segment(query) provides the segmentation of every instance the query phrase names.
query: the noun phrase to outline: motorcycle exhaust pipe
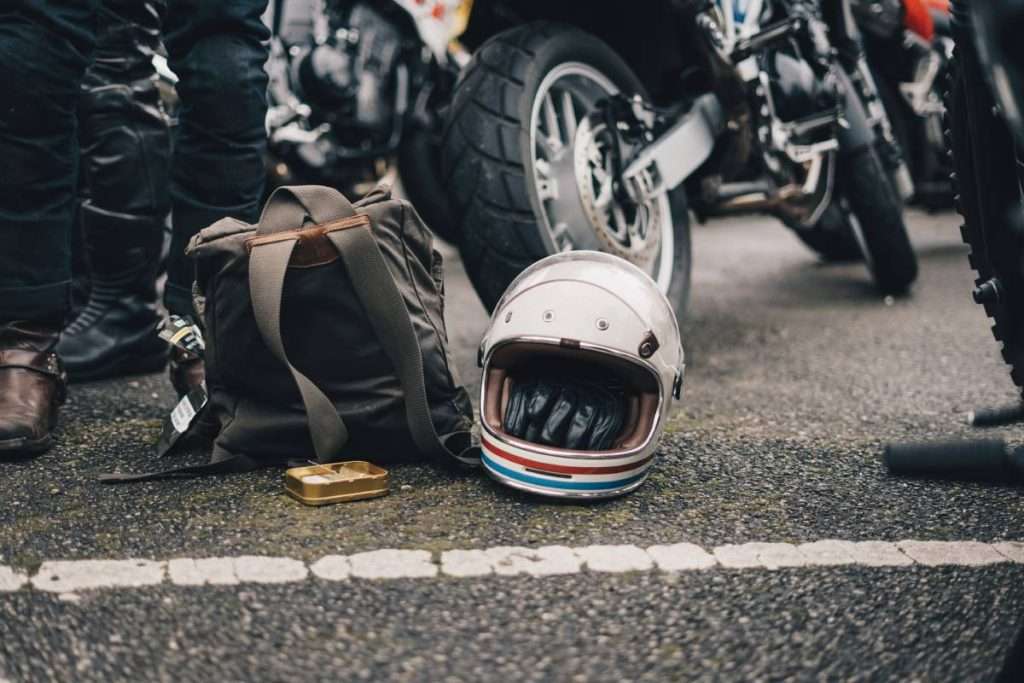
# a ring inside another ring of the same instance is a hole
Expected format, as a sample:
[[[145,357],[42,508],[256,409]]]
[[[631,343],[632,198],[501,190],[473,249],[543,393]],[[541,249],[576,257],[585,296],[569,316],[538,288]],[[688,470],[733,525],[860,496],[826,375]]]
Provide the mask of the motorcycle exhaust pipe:
[[[709,215],[726,215],[732,213],[744,213],[752,211],[773,211],[794,198],[803,195],[802,187],[794,184],[778,187],[769,182],[759,181],[737,182],[720,184],[712,189],[705,198],[712,207],[709,211]]]

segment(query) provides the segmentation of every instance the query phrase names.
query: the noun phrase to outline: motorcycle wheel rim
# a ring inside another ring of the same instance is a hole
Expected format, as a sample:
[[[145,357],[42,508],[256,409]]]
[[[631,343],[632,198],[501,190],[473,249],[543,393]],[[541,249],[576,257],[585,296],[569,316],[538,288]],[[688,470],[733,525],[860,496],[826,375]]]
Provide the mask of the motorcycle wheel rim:
[[[618,239],[619,235],[600,231],[584,210],[576,170],[576,151],[577,133],[585,117],[593,112],[600,101],[619,92],[619,88],[604,74],[590,65],[578,62],[565,62],[550,70],[541,82],[534,96],[529,125],[530,149],[527,177],[533,182],[534,211],[543,228],[541,234],[549,253],[581,249],[591,249],[614,253],[639,266],[654,280],[662,292],[667,293],[672,282],[674,251],[674,227],[672,207],[667,192],[660,193],[646,210],[657,217],[657,225],[648,226],[645,232],[658,241],[658,252],[645,263],[630,258],[631,251],[640,251],[632,245],[610,243],[608,239]]]

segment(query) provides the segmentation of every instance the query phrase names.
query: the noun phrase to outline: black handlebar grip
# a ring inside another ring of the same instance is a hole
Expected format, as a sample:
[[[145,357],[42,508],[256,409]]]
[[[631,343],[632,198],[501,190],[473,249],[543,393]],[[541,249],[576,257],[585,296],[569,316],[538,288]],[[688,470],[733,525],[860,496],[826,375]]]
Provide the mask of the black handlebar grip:
[[[968,424],[977,427],[984,427],[997,426],[1011,424],[1024,420],[1024,404],[1018,404],[987,409],[982,409],[969,413],[968,418]]]
[[[992,475],[1008,472],[1009,466],[1009,455],[1006,443],[1001,440],[973,440],[903,444],[888,444],[884,450],[883,459],[890,472],[894,474],[917,475],[955,475],[959,474]]]

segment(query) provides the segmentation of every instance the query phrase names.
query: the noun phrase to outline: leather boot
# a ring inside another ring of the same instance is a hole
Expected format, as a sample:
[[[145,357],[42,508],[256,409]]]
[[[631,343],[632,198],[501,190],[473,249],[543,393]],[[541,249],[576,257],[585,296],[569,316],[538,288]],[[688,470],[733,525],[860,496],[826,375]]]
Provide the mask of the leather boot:
[[[156,276],[163,237],[163,222],[169,208],[168,180],[170,151],[169,125],[154,78],[153,53],[160,45],[160,25],[166,2],[152,0],[121,0],[103,3],[104,20],[97,26],[94,59],[83,79],[78,109],[82,167],[79,213],[80,238],[90,281],[90,297],[64,333],[58,348],[73,382],[161,370],[166,364],[167,346],[157,337]]]
[[[134,216],[102,210],[86,202],[81,209],[89,260],[92,271],[92,286],[87,305],[63,332],[57,349],[73,382],[160,371],[167,363],[167,346],[158,336],[159,317],[155,282],[156,268],[162,236],[162,221],[156,218]]]
[[[55,349],[59,333],[59,325],[19,322],[12,322],[0,327],[0,459],[26,456],[43,452],[53,445],[52,431],[56,425],[59,406],[64,402],[66,395],[66,377]]]

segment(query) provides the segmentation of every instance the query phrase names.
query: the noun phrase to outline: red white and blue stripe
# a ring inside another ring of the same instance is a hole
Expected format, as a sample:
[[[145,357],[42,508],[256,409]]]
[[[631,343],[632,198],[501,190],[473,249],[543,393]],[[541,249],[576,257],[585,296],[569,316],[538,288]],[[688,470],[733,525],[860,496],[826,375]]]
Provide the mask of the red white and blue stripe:
[[[482,462],[486,470],[493,476],[507,484],[556,496],[589,495],[611,495],[629,490],[645,478],[653,460],[653,454],[641,451],[625,454],[620,457],[601,457],[589,462],[578,457],[568,457],[524,449],[503,440],[499,442],[485,430],[482,439]]]

